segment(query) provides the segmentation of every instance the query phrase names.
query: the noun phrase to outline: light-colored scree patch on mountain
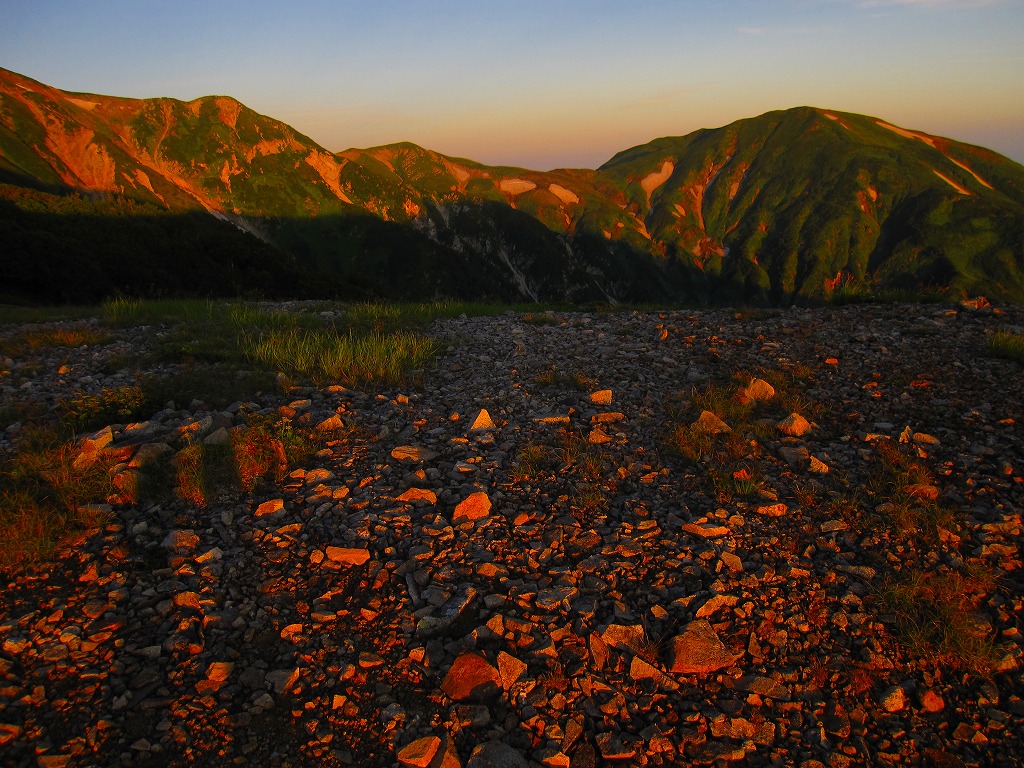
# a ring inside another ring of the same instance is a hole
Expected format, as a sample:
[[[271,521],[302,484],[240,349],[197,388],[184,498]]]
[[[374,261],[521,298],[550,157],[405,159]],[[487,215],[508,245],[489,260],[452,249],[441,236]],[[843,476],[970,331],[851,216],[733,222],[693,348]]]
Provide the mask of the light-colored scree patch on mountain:
[[[537,187],[536,183],[527,180],[519,179],[503,179],[499,184],[500,190],[504,193],[515,196],[532,190]]]
[[[550,184],[548,188],[550,192],[561,200],[564,204],[575,204],[579,202],[579,197],[570,190],[559,185],[555,184]]]
[[[939,172],[938,170],[932,169],[936,176],[937,176],[963,195],[971,196],[973,194],[968,190],[951,179]]]
[[[665,160],[660,170],[648,175],[641,180],[641,187],[647,196],[647,204],[650,208],[652,193],[669,179],[674,171],[675,167],[673,162],[669,160]]]
[[[990,189],[994,189],[994,187],[968,166],[965,164],[956,160],[948,155],[946,155],[949,160],[972,175],[980,184]]]

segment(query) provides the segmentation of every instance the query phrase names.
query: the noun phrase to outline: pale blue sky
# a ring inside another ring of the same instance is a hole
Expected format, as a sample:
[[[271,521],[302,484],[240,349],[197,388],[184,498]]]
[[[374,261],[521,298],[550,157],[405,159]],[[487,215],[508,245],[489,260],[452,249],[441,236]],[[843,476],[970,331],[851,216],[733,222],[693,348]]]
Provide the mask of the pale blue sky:
[[[62,89],[137,97],[170,96],[186,100],[209,94],[231,94],[259,112],[281,119],[333,151],[405,140],[479,161],[546,169],[561,166],[595,167],[620,150],[665,135],[679,135],[768,111],[805,104],[873,115],[900,125],[983,145],[1024,163],[1024,0],[641,0],[630,3],[601,0],[376,0],[371,2],[135,0],[0,0],[0,65]]]

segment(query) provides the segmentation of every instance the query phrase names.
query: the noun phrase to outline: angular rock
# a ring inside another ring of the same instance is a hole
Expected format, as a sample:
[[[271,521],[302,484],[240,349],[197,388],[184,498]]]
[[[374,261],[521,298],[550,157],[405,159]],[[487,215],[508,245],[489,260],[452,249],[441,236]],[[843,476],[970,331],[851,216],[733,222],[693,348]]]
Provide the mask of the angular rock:
[[[611,624],[601,635],[601,639],[607,647],[623,650],[627,650],[633,653],[638,653],[643,649],[645,632],[642,625],[625,625]]]
[[[770,517],[781,517],[786,515],[790,511],[786,504],[782,503],[774,503],[776,504],[763,505],[759,506],[755,509],[756,513]]]
[[[428,768],[441,746],[441,739],[436,736],[427,736],[416,740],[398,750],[397,757],[400,764],[417,768]]]
[[[589,397],[590,402],[596,405],[606,406],[612,404],[613,396],[612,390],[607,389],[592,392]]]
[[[677,674],[688,674],[705,675],[733,665],[739,657],[729,652],[707,620],[701,619],[688,624],[682,634],[673,638],[668,668],[670,672]]]
[[[780,683],[772,678],[758,675],[747,675],[736,681],[736,689],[780,701],[789,701],[791,697],[790,691]]]
[[[701,619],[712,615],[722,608],[734,606],[737,602],[738,598],[732,595],[716,594],[711,597],[700,607],[696,613],[696,618]]]
[[[299,672],[298,668],[276,670],[266,673],[265,678],[266,682],[270,684],[275,693],[280,694],[289,692],[294,688],[295,684],[298,680]]]
[[[506,690],[510,690],[513,684],[515,684],[527,670],[527,664],[519,659],[501,650],[498,655],[498,668],[502,683],[502,687]]]
[[[500,672],[481,655],[475,652],[464,652],[454,662],[445,677],[441,685],[442,690],[452,699],[457,701],[486,699],[496,694],[502,689],[502,680]]]
[[[475,521],[489,516],[492,504],[486,492],[475,492],[458,504],[453,513],[453,523],[457,523],[461,521]]]
[[[167,535],[163,541],[162,545],[166,548],[180,552],[185,552],[193,550],[199,543],[199,537],[193,530],[172,530]]]
[[[424,501],[430,504],[436,504],[437,500],[436,493],[430,489],[416,488],[409,488],[396,498],[397,501],[409,502]]]
[[[344,565],[353,566],[361,565],[367,562],[370,558],[370,554],[367,549],[357,548],[346,548],[331,546],[325,548],[325,553],[328,560]]]
[[[398,446],[391,451],[391,457],[397,460],[411,463],[425,461],[429,461],[437,457],[438,454],[434,451],[422,447],[407,445]]]
[[[709,434],[713,434],[728,433],[732,431],[728,425],[713,412],[705,410],[696,421],[691,424],[691,429],[694,431]]]
[[[480,409],[474,418],[469,429],[471,431],[483,431],[495,429],[495,424],[490,415],[486,409]]]
[[[344,429],[345,425],[340,415],[338,414],[334,414],[315,425],[315,431],[322,433],[326,433],[338,431]]]
[[[284,499],[278,498],[261,503],[254,512],[254,517],[261,517],[274,515],[284,510]]]
[[[512,747],[500,741],[491,741],[475,746],[465,768],[529,768],[529,761],[518,751]]]

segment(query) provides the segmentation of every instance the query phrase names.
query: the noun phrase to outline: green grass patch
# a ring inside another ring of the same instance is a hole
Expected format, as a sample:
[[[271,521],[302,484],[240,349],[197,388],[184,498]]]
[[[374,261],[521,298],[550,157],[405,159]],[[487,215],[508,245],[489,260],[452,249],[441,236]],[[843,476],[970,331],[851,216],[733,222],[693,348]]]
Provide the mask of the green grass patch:
[[[997,649],[984,624],[977,621],[973,614],[986,596],[997,587],[994,575],[976,569],[967,573],[936,574],[914,571],[898,581],[891,581],[880,588],[877,595],[881,608],[892,615],[899,638],[914,656],[951,667],[988,675],[995,661]]]
[[[987,339],[986,350],[990,356],[1011,359],[1024,364],[1024,333],[1020,333],[1002,329],[998,329]]]
[[[243,352],[247,358],[265,367],[308,379],[316,383],[335,382],[351,386],[369,382],[396,384],[402,382],[410,371],[424,367],[438,349],[435,341],[411,333],[398,331],[389,333],[372,332],[364,335],[355,333],[341,334],[331,331],[294,331],[275,331],[268,334],[250,336],[243,343]]]

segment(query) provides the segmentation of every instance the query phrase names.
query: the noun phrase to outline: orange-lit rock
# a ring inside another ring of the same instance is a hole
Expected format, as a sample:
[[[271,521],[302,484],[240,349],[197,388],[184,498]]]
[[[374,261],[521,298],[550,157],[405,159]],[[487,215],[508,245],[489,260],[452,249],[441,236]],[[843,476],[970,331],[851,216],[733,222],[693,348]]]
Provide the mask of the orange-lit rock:
[[[738,393],[738,398],[742,401],[746,402],[757,401],[768,401],[774,398],[775,394],[775,390],[772,385],[760,378],[754,378],[747,386],[740,389]]]
[[[431,764],[441,745],[441,739],[436,736],[427,736],[416,740],[405,746],[398,751],[397,757],[400,764],[416,768],[426,768]]]
[[[480,409],[473,420],[469,431],[481,431],[493,429],[496,427],[490,415],[486,409]]]
[[[453,515],[453,522],[467,521],[473,521],[481,519],[488,516],[491,510],[492,504],[488,496],[485,492],[475,492],[458,504],[455,509]]]
[[[328,560],[344,565],[361,565],[367,562],[371,556],[367,549],[353,548],[345,548],[332,546],[328,546],[325,551],[326,556]]]
[[[757,507],[755,511],[759,514],[771,517],[781,517],[787,514],[789,510],[786,504],[782,503],[775,503],[777,504],[762,505]]]
[[[278,498],[261,503],[257,508],[253,516],[259,517],[277,514],[284,510],[284,499]]]
[[[452,699],[456,701],[486,698],[498,692],[502,686],[502,678],[498,670],[481,655],[475,652],[465,652],[457,658],[447,673],[441,686],[442,690]]]
[[[812,425],[802,415],[795,413],[791,413],[790,415],[778,423],[777,427],[782,433],[790,436],[799,437],[804,435],[812,429]]]
[[[699,418],[691,425],[691,429],[697,432],[708,434],[714,434],[727,433],[733,431],[725,422],[712,412],[706,410],[701,413]]]
[[[396,498],[396,500],[406,502],[424,501],[435,505],[437,501],[436,493],[430,489],[414,488],[409,488]]]
[[[738,658],[728,651],[716,632],[706,620],[701,619],[688,624],[682,634],[673,638],[670,654],[669,671],[678,674],[707,674],[731,666]]]

